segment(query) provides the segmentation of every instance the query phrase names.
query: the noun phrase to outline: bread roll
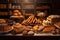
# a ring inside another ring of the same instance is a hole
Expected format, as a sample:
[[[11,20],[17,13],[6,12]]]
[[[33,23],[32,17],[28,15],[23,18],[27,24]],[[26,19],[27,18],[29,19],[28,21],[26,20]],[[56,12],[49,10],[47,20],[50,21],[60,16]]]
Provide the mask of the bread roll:
[[[26,31],[23,31],[22,34],[25,35],[29,32]]]
[[[14,10],[13,13],[14,13],[13,16],[20,16],[21,14],[22,13],[18,10]]]
[[[45,26],[50,26],[51,24],[51,22],[47,20],[43,20],[43,21],[42,25]]]
[[[40,17],[45,17],[47,15],[43,12],[40,12],[36,15]]]
[[[4,19],[0,19],[0,23],[2,24],[6,23],[6,20]]]
[[[13,16],[18,16],[18,13],[14,13]]]
[[[16,13],[14,12],[19,12],[19,10],[15,10],[12,12]]]
[[[33,28],[34,31],[37,31],[39,27],[38,25],[35,25]]]
[[[33,31],[29,31],[28,34],[29,35],[33,35],[35,33]]]
[[[43,25],[39,26],[38,31],[40,31],[44,29],[45,27],[46,26],[41,26]]]

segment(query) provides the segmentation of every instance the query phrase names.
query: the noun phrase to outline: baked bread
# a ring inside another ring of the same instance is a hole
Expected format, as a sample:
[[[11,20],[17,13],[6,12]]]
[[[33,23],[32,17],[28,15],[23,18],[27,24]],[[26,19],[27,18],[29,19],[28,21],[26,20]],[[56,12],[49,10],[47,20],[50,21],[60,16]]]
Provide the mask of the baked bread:
[[[50,26],[52,23],[48,20],[43,20],[43,21],[42,25],[45,26]]]
[[[15,10],[12,12],[16,13],[14,12],[19,12],[19,10]]]
[[[4,19],[0,19],[0,23],[2,24],[6,23],[6,20]]]
[[[60,33],[60,29],[56,29],[55,31],[56,33]]]
[[[60,21],[60,15],[51,15],[47,17],[47,21],[48,20],[52,22],[55,23]]]
[[[24,35],[26,35],[28,32],[26,30],[21,33]]]
[[[28,19],[24,20],[22,23],[22,24],[27,25],[32,23],[34,19],[34,15],[30,15],[32,16],[28,17]]]
[[[18,13],[14,13],[13,16],[18,16]]]
[[[47,15],[43,12],[40,12],[36,15],[40,17],[45,17]]]
[[[41,20],[36,18],[34,15],[30,15],[32,16],[29,16],[29,18],[23,21],[22,24],[27,25],[36,24],[40,24],[41,22]]]
[[[60,22],[57,22],[53,24],[56,26],[59,30],[60,28]]]
[[[13,24],[14,29],[13,30],[17,33],[19,33],[23,32],[23,31],[25,28],[26,27],[18,23],[17,22],[14,26]]]
[[[38,29],[38,31],[40,31],[44,29],[46,27],[42,25],[40,25]]]
[[[43,22],[41,20],[36,18],[35,22],[33,23],[40,24]]]
[[[4,28],[4,32],[9,32],[14,29],[13,28],[12,26],[5,26]]]
[[[14,10],[13,13],[14,13],[13,16],[20,16],[21,14],[22,13],[18,10]]]
[[[55,30],[55,27],[51,26],[48,26],[44,28],[42,32],[50,32]]]
[[[13,31],[13,27],[11,26],[1,26],[0,28],[0,32],[7,33],[11,31],[12,29]]]
[[[39,27],[40,26],[36,25],[33,27],[33,31],[37,31]]]
[[[18,23],[17,23],[14,25],[13,26],[14,29],[12,29],[16,32],[14,33],[23,33],[24,35],[27,31],[31,31],[29,30],[33,28],[30,26],[31,27],[23,25]]]
[[[28,34],[29,35],[33,35],[35,33],[33,31],[29,31]]]

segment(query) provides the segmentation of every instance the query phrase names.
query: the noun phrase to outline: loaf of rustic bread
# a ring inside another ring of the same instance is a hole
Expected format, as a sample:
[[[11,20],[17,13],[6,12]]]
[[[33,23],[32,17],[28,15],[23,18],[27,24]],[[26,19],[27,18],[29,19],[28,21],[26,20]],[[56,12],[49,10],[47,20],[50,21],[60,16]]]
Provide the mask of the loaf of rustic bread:
[[[47,17],[47,21],[48,20],[52,22],[59,22],[60,20],[60,15],[51,15]]]

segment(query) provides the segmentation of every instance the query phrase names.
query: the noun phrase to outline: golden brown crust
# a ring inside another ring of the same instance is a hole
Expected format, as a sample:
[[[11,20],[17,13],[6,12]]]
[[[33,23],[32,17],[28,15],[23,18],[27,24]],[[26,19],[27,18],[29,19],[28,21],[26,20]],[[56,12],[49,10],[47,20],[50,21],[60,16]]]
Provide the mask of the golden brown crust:
[[[29,32],[26,31],[23,31],[22,34],[25,35]]]
[[[17,24],[13,26],[15,28],[13,29],[16,33],[21,32],[23,31],[25,27],[20,24]]]
[[[18,13],[14,13],[13,16],[18,16]]]
[[[33,27],[33,31],[37,31],[39,27],[40,26],[36,25]]]
[[[3,32],[8,32],[14,29],[12,28],[14,27],[7,26],[3,26],[5,27],[0,28],[0,31]]]
[[[22,22],[22,24],[27,24],[32,23],[33,19],[34,19],[34,15],[31,16],[27,19]]]
[[[54,23],[60,27],[60,22],[56,22],[58,23]]]
[[[5,24],[6,22],[6,20],[4,19],[0,19],[0,23],[2,24]]]
[[[20,16],[21,14],[22,13],[18,10],[14,10],[13,12],[14,12],[13,16]]]
[[[26,24],[24,25],[28,24],[26,25],[31,24],[40,24],[41,22],[41,20],[34,17],[36,16],[32,15],[30,17],[22,22],[22,24]]]
[[[45,27],[42,32],[50,32],[55,30],[55,27],[51,26],[49,27]]]
[[[59,29],[60,29],[60,22],[56,22],[54,25]]]
[[[4,28],[4,32],[8,32],[14,29],[12,28],[14,27],[9,26],[5,27]]]

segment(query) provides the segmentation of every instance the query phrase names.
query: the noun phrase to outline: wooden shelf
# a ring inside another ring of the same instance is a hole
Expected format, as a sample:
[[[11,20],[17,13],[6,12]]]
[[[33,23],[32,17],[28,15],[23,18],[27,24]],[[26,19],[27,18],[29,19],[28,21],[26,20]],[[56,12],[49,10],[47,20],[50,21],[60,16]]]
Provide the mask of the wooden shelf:
[[[50,3],[48,2],[35,2],[38,3]]]
[[[20,9],[18,8],[10,8],[7,10],[13,10],[18,9],[16,10],[21,10],[21,7]]]
[[[24,10],[36,10],[34,9],[21,9]]]
[[[41,33],[43,34],[40,33],[38,34],[34,34],[34,36],[60,36],[60,34],[54,34],[56,35],[49,33]]]
[[[42,4],[47,3],[48,4],[50,2],[36,2],[32,3],[34,2],[28,3],[21,2],[19,3],[10,3],[13,4],[33,4],[37,3]],[[8,2],[8,4],[9,4],[9,3]]]
[[[32,4],[36,2],[33,2],[27,3],[21,2],[23,4],[31,4],[32,3]]]
[[[0,16],[0,19],[10,19],[10,15],[3,15],[5,16]]]
[[[50,9],[50,7],[48,6],[39,6],[41,7],[36,7],[36,9]]]
[[[2,12],[7,11],[8,11],[8,9],[0,9],[0,11],[4,11]]]
[[[0,12],[0,16],[8,15],[8,12]]]
[[[33,3],[31,2],[35,3],[37,1],[35,0],[21,0],[21,2],[29,3]]]
[[[32,5],[36,3],[20,3],[23,4],[28,5]]]
[[[7,11],[8,13],[10,13],[9,11],[12,11],[17,9],[17,10],[21,10],[23,12],[23,10],[27,10],[28,11],[28,10],[33,10],[33,13],[35,13],[36,10],[42,10],[43,9],[49,10],[51,8],[45,5],[50,5],[50,3],[49,2],[47,2],[47,0],[45,1],[45,0],[41,0],[41,1],[40,0],[28,0],[28,2],[24,0],[6,0],[6,2],[3,3],[3,2],[0,2],[0,4],[6,4],[7,5],[7,8],[3,8],[2,9],[0,8],[0,11]],[[42,7],[40,7],[40,4],[42,4]],[[13,6],[15,6],[14,8]],[[29,11],[30,13],[31,11]],[[1,0],[2,1],[2,0]],[[44,5],[44,6],[43,6]],[[16,6],[17,6],[17,7]],[[16,8],[15,7],[16,7]],[[11,13],[12,13],[12,12]]]
[[[0,4],[0,9],[6,9],[7,8],[7,4]]]
[[[22,4],[20,3],[10,3],[13,4]]]
[[[8,3],[0,3],[1,4],[10,4]]]
[[[8,9],[11,10],[23,10],[21,9]]]
[[[34,10],[34,8],[32,9],[16,9],[19,10]],[[17,10],[15,9],[8,9],[11,10]]]

